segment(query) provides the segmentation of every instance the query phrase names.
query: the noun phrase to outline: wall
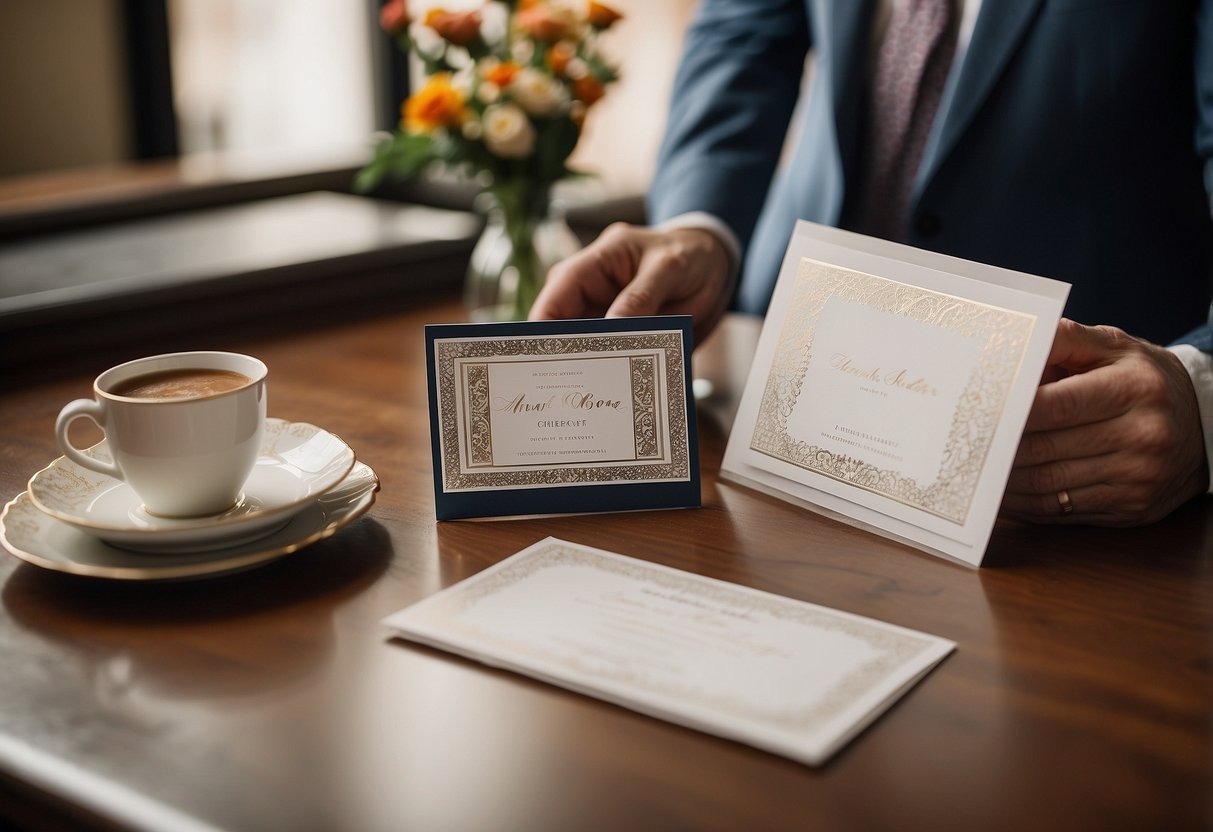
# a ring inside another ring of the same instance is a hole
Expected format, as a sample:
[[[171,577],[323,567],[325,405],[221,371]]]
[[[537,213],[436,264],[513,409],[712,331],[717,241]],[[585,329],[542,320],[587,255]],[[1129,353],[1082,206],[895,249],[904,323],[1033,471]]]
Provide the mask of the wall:
[[[131,154],[124,59],[119,0],[3,0],[0,4],[0,28],[4,42],[0,52],[0,176],[54,169],[99,165],[121,161]]]

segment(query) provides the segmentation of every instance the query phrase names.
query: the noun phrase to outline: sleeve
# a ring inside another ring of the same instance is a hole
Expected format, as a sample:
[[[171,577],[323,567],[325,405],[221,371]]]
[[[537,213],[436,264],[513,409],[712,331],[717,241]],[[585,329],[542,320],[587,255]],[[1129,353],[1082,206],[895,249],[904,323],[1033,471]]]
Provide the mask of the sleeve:
[[[1206,190],[1210,198],[1210,209],[1213,213],[1213,0],[1201,0],[1196,15],[1196,35],[1195,64],[1198,116],[1196,136],[1196,150],[1204,162],[1204,173]]]
[[[650,221],[657,224],[686,213],[705,212],[719,218],[731,231],[742,249],[748,244],[776,167],[798,94],[811,39],[805,0],[704,0],[687,32],[682,59],[674,82],[667,124],[648,201]]]
[[[1213,472],[1213,308],[1211,308],[1208,322],[1190,332],[1168,347],[1179,359],[1189,374],[1196,392],[1205,442],[1205,450],[1210,472]],[[1213,494],[1213,477],[1211,477],[1209,492]]]

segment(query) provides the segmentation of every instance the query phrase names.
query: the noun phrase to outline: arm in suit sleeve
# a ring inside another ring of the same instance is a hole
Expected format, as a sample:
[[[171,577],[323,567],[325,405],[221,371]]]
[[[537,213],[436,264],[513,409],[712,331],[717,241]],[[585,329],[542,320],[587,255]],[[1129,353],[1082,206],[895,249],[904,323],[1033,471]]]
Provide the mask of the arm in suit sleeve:
[[[1213,0],[1203,0],[1196,14],[1197,28],[1195,57],[1196,86],[1198,114],[1196,145],[1198,153],[1204,160],[1205,187],[1210,197],[1211,212],[1213,209]]]
[[[1213,0],[1203,0],[1197,12],[1197,39],[1195,62],[1198,115],[1196,138],[1197,151],[1204,160],[1205,187],[1210,199],[1210,209],[1213,214]],[[1197,396],[1205,442],[1205,449],[1211,471],[1213,471],[1213,307],[1208,321],[1176,341],[1171,348],[1184,365],[1192,379]],[[1213,477],[1209,490],[1213,493]]]
[[[688,30],[682,60],[675,79],[666,131],[649,197],[650,221],[660,223],[687,212],[708,212],[725,223],[743,249],[747,245],[768,190],[797,98],[811,39],[805,0],[705,0]]]
[[[1209,469],[1213,472],[1213,309],[1211,309],[1209,322],[1184,336],[1169,348],[1178,357],[1191,378],[1196,394]],[[1213,494],[1213,477],[1211,477],[1209,492]]]

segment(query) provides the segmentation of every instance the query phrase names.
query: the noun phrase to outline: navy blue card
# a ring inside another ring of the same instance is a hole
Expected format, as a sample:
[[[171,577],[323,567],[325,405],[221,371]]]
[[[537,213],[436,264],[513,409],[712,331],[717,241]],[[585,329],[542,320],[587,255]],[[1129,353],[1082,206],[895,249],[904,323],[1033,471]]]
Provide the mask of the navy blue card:
[[[690,316],[649,317],[425,326],[436,513],[439,519],[641,510],[701,506],[698,447],[691,379],[692,334]]]

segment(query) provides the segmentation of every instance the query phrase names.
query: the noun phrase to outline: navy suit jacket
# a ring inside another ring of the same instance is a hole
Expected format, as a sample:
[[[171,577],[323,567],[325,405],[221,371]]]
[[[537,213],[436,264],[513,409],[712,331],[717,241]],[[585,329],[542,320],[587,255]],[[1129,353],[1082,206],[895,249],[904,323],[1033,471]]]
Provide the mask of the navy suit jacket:
[[[1066,315],[1085,324],[1116,324],[1133,334],[1166,344],[1196,327],[1190,342],[1210,344],[1208,322],[1213,281],[1213,0],[983,0],[974,30],[911,200],[908,244],[1073,283]],[[704,0],[688,32],[648,209],[654,223],[690,211],[708,211],[726,222],[741,243],[746,256],[736,306],[746,311],[764,313],[796,218],[846,227],[860,156],[871,40],[873,0]],[[813,68],[787,166],[776,177],[776,166],[800,91],[805,59],[812,54]]]

